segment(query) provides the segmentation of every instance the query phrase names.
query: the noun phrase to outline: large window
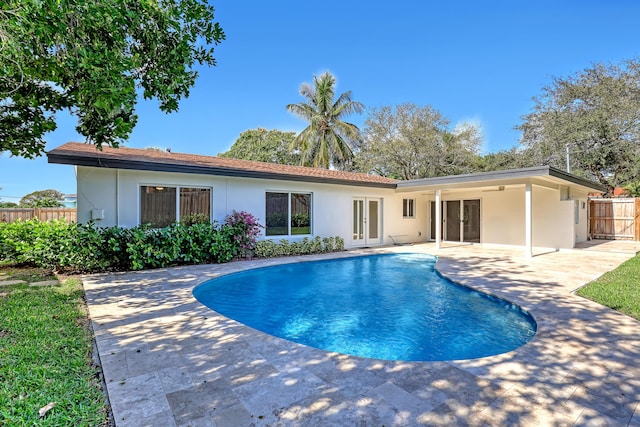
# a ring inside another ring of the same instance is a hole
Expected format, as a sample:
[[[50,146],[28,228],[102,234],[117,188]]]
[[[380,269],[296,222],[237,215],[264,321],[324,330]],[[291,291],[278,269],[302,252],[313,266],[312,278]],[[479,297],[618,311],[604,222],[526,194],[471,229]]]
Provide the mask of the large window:
[[[403,218],[415,218],[415,199],[403,199]]]
[[[266,192],[266,230],[265,234],[268,236],[289,235],[300,235],[311,234],[312,215],[311,212],[311,193]]]
[[[140,186],[141,224],[149,224],[153,227],[161,228],[169,225],[177,221],[194,222],[210,222],[211,196],[211,188],[178,187],[158,186]]]

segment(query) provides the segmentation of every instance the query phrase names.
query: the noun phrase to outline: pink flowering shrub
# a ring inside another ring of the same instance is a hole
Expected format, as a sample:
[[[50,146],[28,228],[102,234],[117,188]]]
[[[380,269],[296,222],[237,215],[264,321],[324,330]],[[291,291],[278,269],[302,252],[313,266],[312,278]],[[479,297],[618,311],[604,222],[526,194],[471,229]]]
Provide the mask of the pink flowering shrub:
[[[237,245],[239,252],[236,256],[243,257],[251,256],[256,244],[256,239],[260,234],[263,227],[252,214],[244,211],[239,212],[234,210],[232,214],[226,216],[223,223],[230,228],[230,232],[235,244]]]

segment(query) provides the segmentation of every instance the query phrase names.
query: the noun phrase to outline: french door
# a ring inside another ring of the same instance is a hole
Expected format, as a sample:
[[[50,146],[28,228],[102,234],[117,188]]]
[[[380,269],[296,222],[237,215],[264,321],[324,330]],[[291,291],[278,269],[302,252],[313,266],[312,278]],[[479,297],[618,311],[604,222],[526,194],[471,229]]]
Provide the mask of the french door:
[[[442,220],[441,229],[441,239],[448,241],[467,242],[480,243],[480,199],[471,199],[469,200],[453,200],[443,201],[441,207],[441,216]],[[435,240],[436,229],[435,224],[435,202],[431,202],[431,222],[430,226],[431,232],[431,238]]]
[[[353,245],[359,246],[380,244],[382,242],[381,221],[381,210],[382,200],[378,198],[353,198]]]

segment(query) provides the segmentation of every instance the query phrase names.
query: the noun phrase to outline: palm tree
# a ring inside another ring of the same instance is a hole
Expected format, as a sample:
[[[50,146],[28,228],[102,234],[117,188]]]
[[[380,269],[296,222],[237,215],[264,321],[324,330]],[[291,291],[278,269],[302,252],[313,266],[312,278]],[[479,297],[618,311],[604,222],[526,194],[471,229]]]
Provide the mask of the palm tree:
[[[359,102],[351,101],[351,91],[342,93],[334,103],[335,94],[334,89],[336,81],[334,76],[327,71],[319,77],[314,74],[314,87],[307,83],[302,84],[299,92],[307,101],[296,104],[290,104],[286,107],[288,111],[308,121],[309,125],[297,135],[290,148],[301,152],[301,165],[328,168],[330,165],[342,169],[353,159],[353,149],[357,147],[361,141],[360,131],[357,126],[342,120],[346,116],[353,113],[363,113],[364,105]]]

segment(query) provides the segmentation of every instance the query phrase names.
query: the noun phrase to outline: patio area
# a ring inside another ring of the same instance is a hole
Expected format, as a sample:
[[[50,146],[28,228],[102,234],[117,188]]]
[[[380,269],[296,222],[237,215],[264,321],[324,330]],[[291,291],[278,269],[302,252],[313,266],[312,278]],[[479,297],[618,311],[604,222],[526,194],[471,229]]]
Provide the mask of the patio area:
[[[575,289],[609,271],[640,251],[639,242],[604,242],[573,250],[554,252],[537,251],[531,259],[524,258],[523,250],[475,245],[445,245],[438,251],[433,243],[352,251],[344,253],[206,265],[84,277],[85,292],[116,426],[411,426],[415,425],[640,426],[640,322],[572,294]],[[221,316],[196,301],[190,293],[196,284],[223,274],[262,266],[384,252],[415,252],[439,255],[438,270],[450,279],[509,300],[530,311],[538,323],[538,333],[531,342],[515,351],[482,359],[447,362],[394,362],[359,358],[321,351],[272,337]]]

